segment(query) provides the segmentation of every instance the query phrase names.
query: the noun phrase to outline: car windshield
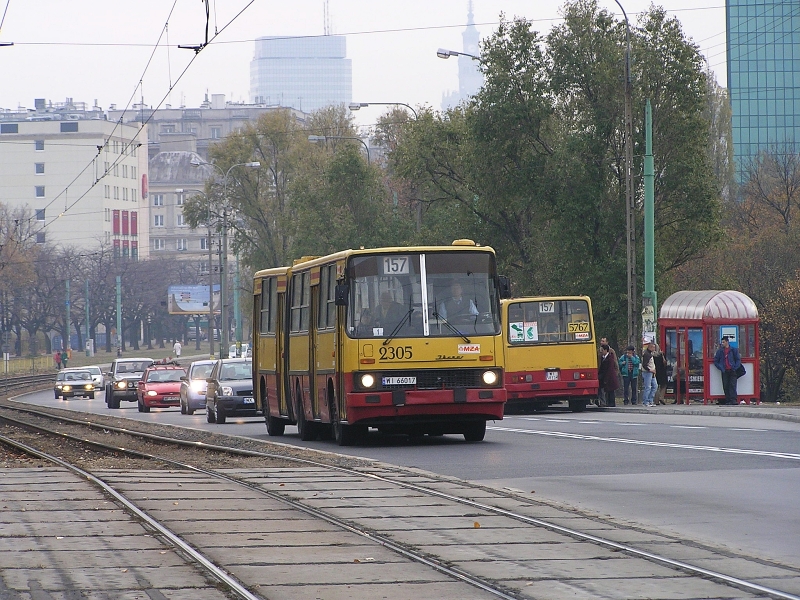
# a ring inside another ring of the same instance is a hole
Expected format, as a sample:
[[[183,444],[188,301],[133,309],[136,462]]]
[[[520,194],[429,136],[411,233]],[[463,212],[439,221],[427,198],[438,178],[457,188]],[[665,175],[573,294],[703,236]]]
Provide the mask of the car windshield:
[[[366,255],[355,256],[351,261],[348,269],[350,288],[348,307],[347,332],[349,336],[358,338],[423,337],[453,337],[475,335],[492,335],[499,332],[499,304],[493,255],[485,252],[450,251],[442,252]]]
[[[247,380],[252,378],[252,362],[238,362],[236,363],[224,363],[221,368],[220,373],[220,380]]]
[[[124,373],[143,373],[152,363],[152,361],[139,361],[137,362],[132,362],[118,363],[116,372],[121,374]]]
[[[213,368],[213,362],[208,364],[196,365],[192,367],[191,374],[191,379],[200,379],[204,380],[209,377]]]
[[[86,367],[86,370],[90,372],[95,375],[101,375],[102,373],[100,367]]]
[[[91,379],[91,374],[87,371],[76,371],[74,372],[69,372],[63,373],[63,381],[82,381]]]
[[[148,374],[147,381],[150,382],[179,382],[182,377],[186,375],[185,371],[181,369],[171,369],[167,370],[153,371]]]

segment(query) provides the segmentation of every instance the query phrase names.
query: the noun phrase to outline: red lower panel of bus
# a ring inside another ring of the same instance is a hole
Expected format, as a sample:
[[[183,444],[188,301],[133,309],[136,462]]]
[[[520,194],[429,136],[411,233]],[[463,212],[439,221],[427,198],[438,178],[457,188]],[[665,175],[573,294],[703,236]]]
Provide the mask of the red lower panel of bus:
[[[567,370],[544,372],[517,372],[505,374],[505,386],[507,390],[509,401],[520,399],[566,399],[583,396],[596,396],[598,392],[598,383],[596,370],[588,370],[575,371]],[[548,380],[548,376],[553,378]]]

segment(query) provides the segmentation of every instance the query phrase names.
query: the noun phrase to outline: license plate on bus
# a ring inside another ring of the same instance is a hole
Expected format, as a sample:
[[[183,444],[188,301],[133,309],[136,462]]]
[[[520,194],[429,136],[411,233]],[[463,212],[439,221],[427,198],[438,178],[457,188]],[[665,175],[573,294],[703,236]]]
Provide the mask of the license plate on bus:
[[[243,399],[243,403],[246,404],[254,404],[254,398],[250,397],[246,397]]]
[[[546,380],[549,381],[558,381],[559,379],[559,372],[557,371],[550,371],[546,372]]]
[[[393,385],[416,385],[416,376],[407,376],[403,377],[395,376],[393,377],[382,377],[382,383],[384,386]]]

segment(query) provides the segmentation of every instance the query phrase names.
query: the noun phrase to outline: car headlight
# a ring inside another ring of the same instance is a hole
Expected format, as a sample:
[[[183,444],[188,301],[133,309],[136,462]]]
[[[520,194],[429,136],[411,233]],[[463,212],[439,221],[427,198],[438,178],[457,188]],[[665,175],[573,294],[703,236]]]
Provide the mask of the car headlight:
[[[485,385],[491,386],[496,384],[498,380],[498,375],[496,371],[489,370],[482,373],[482,379]]]
[[[71,391],[72,387],[69,385],[65,385],[62,387],[62,391]]]
[[[93,391],[94,389],[94,385],[92,384],[86,384],[85,386],[85,390],[89,391]]]
[[[120,381],[116,382],[115,387],[118,389],[123,390],[127,388],[127,383],[124,379]]]
[[[234,396],[232,387],[228,386],[221,386],[221,391],[223,396]]]
[[[372,374],[368,373],[365,373],[360,376],[360,383],[361,387],[366,388],[371,388],[375,386],[376,380]]]
[[[146,393],[146,395],[151,397],[157,395],[157,392],[153,390],[148,390]]]
[[[203,380],[192,380],[190,384],[191,390],[196,393],[205,392],[207,388],[207,382]]]

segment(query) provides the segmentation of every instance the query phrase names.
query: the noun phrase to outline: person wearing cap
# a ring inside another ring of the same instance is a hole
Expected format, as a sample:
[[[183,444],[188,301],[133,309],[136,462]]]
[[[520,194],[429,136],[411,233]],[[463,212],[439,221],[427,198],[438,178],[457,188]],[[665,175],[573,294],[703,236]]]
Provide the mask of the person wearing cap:
[[[629,404],[633,405],[637,405],[638,381],[640,365],[640,359],[636,354],[634,345],[629,345],[626,349],[625,354],[619,358],[619,367],[623,381],[623,398],[625,406]]]
[[[653,354],[656,347],[654,341],[648,340],[642,356],[641,366],[642,370],[643,383],[642,404],[649,407],[654,405],[654,400],[657,389],[657,384],[655,378],[655,373],[656,369]]]
[[[726,398],[718,403],[720,404],[731,405],[738,405],[737,380],[736,371],[741,364],[740,354],[737,348],[730,346],[729,340],[728,336],[723,336],[714,358],[714,364],[721,372],[723,389]]]

